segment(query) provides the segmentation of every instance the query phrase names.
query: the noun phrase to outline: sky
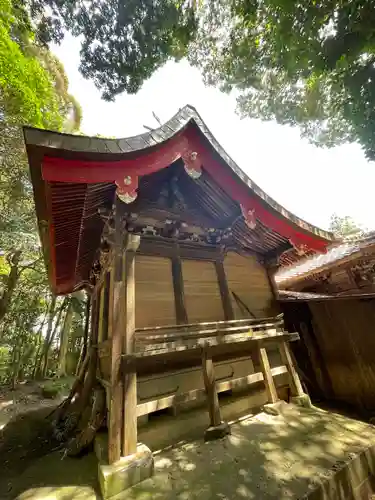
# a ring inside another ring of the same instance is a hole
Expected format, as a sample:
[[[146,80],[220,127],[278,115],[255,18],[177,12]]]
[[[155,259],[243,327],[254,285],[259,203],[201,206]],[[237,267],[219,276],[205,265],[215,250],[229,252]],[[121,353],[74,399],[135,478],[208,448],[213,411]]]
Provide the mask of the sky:
[[[375,184],[375,162],[367,162],[359,145],[350,144],[330,149],[316,147],[301,139],[298,129],[272,122],[264,122],[253,119],[241,119],[235,112],[236,104],[234,96],[221,93],[218,89],[204,86],[200,72],[185,61],[177,63],[169,62],[152,76],[136,95],[120,94],[112,104],[101,100],[101,95],[92,82],[83,78],[78,71],[80,42],[67,34],[62,44],[52,49],[63,63],[70,83],[69,90],[81,104],[83,112],[82,132],[88,135],[100,135],[112,137],[126,137],[145,132],[144,125],[155,128],[159,125],[153,117],[153,111],[163,123],[170,118],[184,105],[190,104],[195,107],[215,137],[243,171],[269,195],[294,214],[323,229],[328,229],[331,215],[349,216],[369,230],[375,229],[375,213],[371,206]]]

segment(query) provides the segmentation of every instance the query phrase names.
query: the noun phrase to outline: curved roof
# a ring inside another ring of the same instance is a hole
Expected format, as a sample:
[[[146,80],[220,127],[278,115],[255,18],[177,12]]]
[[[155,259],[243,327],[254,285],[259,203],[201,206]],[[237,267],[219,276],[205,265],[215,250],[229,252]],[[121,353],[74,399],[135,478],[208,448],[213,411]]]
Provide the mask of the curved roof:
[[[249,203],[247,209],[254,208],[259,220],[277,234],[285,237],[286,242],[296,239],[307,250],[324,251],[328,243],[333,241],[333,235],[310,224],[291,213],[270,197],[242,171],[219,144],[194,108],[188,105],[181,109],[161,127],[130,138],[110,139],[72,135],[25,127],[24,133],[34,190],[38,218],[41,228],[42,243],[48,254],[47,261],[54,266],[54,248],[60,244],[58,240],[63,226],[67,226],[67,214],[76,211],[71,222],[71,237],[79,243],[71,247],[71,258],[76,259],[75,276],[70,275],[64,286],[56,286],[56,268],[51,278],[52,287],[59,293],[65,293],[78,287],[86,279],[87,267],[92,264],[92,251],[85,247],[85,230],[93,234],[94,228],[88,229],[86,224],[100,206],[114,196],[116,177],[136,170],[139,163],[144,164],[138,176],[144,176],[168,166],[183,155],[178,149],[178,139],[185,136],[202,156],[202,167],[211,177],[221,179],[221,187],[230,194],[229,183],[236,189],[242,189],[242,200]],[[151,169],[149,164],[152,156],[158,155]],[[80,268],[79,259],[85,260],[85,270]],[[49,226],[49,239],[45,234],[45,226]],[[239,201],[233,193],[233,188],[231,194],[233,199]]]

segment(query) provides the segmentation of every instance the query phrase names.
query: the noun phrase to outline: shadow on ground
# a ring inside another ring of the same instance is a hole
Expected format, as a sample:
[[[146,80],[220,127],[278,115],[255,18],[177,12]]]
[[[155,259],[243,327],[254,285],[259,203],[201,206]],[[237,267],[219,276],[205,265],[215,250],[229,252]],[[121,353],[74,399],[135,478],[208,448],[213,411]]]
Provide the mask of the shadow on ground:
[[[283,416],[272,416],[262,413],[232,425],[232,435],[222,440],[205,444],[200,439],[175,446],[155,454],[155,476],[118,496],[115,500],[168,500],[215,499],[228,500],[300,498],[313,489],[320,479],[329,477],[344,462],[363,449],[375,444],[375,427],[343,416],[315,409],[306,409],[289,406]],[[97,492],[97,460],[92,453],[79,459],[61,459],[61,454],[55,453],[35,460],[16,478],[8,478],[7,482],[11,488],[5,496],[0,492],[0,499],[39,500],[92,500],[100,498]],[[1,485],[5,478],[0,477]]]

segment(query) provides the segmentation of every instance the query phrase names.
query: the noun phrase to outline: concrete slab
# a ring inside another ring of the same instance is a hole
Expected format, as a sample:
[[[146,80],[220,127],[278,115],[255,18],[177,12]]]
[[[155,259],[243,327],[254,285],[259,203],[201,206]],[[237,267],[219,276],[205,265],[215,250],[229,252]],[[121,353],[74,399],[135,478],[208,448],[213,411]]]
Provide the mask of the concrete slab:
[[[121,457],[118,461],[110,465],[99,461],[98,470],[98,474],[101,493],[104,500],[107,500],[152,476],[154,469],[154,463],[153,456],[149,448],[142,444],[138,444],[136,453],[125,457]]]
[[[375,428],[371,425],[317,409],[286,405],[282,415],[272,415],[262,412],[251,418],[245,419],[231,426],[231,435],[221,440],[208,442],[194,441],[176,446],[155,455],[155,476],[128,490],[125,495],[119,495],[115,500],[163,500],[222,499],[241,500],[248,499],[277,500],[293,498],[307,498],[311,500],[358,500],[360,493],[371,491],[375,468]],[[342,467],[344,479],[335,476]],[[353,461],[359,455],[363,456],[360,462]]]
[[[192,500],[196,499],[239,500],[306,498],[310,500],[356,500],[360,498],[369,498],[374,491],[375,459],[375,427],[362,422],[323,410],[286,405],[288,409],[281,415],[270,415],[262,412],[254,416],[246,417],[231,426],[231,435],[221,440],[204,443],[203,434],[199,429],[200,438],[167,448],[154,454],[155,472],[154,476],[119,494],[114,500]],[[69,458],[62,459],[62,454],[57,452],[36,461],[19,476],[0,481],[0,500],[67,500],[98,500],[102,498],[97,488],[97,460],[94,453],[77,459]],[[173,442],[181,425],[180,418],[168,417],[159,428],[156,420],[151,420],[147,426],[169,438]],[[184,431],[198,422],[195,412],[188,421],[183,419]],[[178,424],[179,428],[174,430],[173,426]]]

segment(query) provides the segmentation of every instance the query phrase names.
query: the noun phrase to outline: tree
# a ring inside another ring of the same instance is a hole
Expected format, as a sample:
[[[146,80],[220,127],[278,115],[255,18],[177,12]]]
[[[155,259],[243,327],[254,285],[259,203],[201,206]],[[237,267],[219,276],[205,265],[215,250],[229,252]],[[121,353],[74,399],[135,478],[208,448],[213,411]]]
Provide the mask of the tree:
[[[267,0],[261,2],[241,1],[222,1],[215,16],[208,10],[204,15],[208,21],[213,17],[213,22],[201,23],[201,30],[196,41],[193,60],[202,70],[207,82],[221,85],[224,90],[238,89],[239,93],[238,102],[239,110],[242,115],[301,126],[302,134],[317,144],[331,146],[348,141],[360,141],[369,159],[375,159],[375,94],[374,89],[375,59],[372,53],[375,41],[373,26],[375,15],[372,4],[367,0],[344,2],[325,0],[318,3],[313,1]]]
[[[189,2],[170,0],[130,0],[126,2],[115,0],[83,2],[76,0],[64,2],[60,0],[29,0],[28,4],[32,15],[37,25],[37,36],[40,43],[47,45],[52,41],[60,42],[65,29],[82,38],[80,70],[85,77],[91,78],[103,92],[103,98],[108,100],[125,91],[131,93],[137,92],[143,83],[157,69],[170,58],[179,58],[186,54],[186,50],[195,30],[194,6]]]
[[[64,28],[82,37],[81,70],[84,76],[91,78],[102,91],[104,98],[109,99],[124,91],[131,93],[138,91],[143,82],[169,58],[178,58],[187,54],[191,62],[200,68],[207,83],[220,86],[224,90],[236,89],[238,93],[238,108],[241,115],[300,126],[303,135],[316,144],[329,146],[355,140],[360,143],[369,159],[375,159],[375,81],[374,31],[375,11],[370,0],[337,1],[249,0],[184,1],[172,0],[92,1],[29,0],[31,10],[38,21],[39,40],[45,42],[61,40]]]
[[[45,48],[36,45],[28,16],[21,1],[0,0],[0,234],[0,338],[1,360],[6,360],[7,368],[0,367],[0,375],[15,384],[19,378],[30,377],[39,370],[46,371],[48,363],[45,356],[44,320],[50,311],[50,326],[59,329],[57,313],[60,309],[54,306],[55,299],[50,293],[38,236],[32,192],[22,133],[22,125],[30,125],[72,132],[78,129],[81,115],[79,106],[68,91],[68,82],[62,64]]]
[[[331,215],[331,219],[329,227],[329,231],[333,232],[336,237],[344,238],[345,237],[360,237],[364,235],[366,231],[359,225],[349,216],[345,216],[341,217],[336,214]]]

